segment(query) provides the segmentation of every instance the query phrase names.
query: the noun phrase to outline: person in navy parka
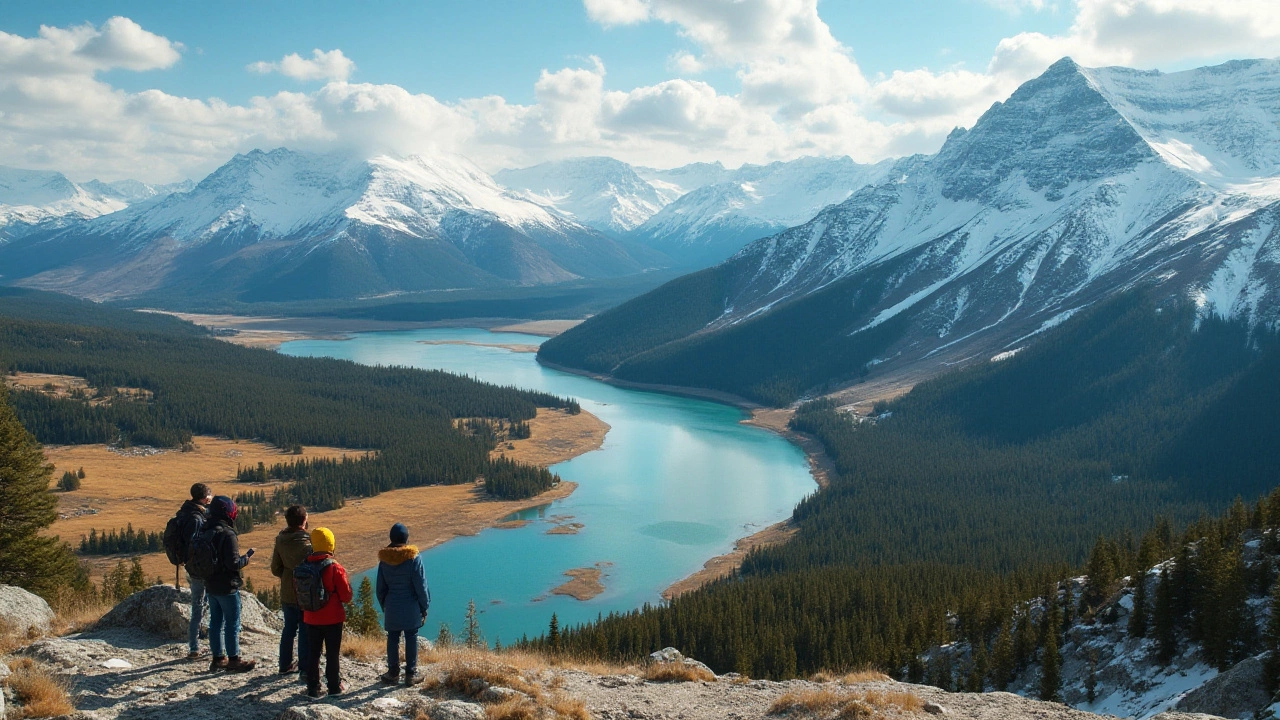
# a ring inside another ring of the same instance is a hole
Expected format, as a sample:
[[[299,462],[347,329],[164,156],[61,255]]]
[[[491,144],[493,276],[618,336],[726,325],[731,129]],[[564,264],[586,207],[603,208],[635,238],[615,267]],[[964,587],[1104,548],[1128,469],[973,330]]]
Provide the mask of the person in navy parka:
[[[403,635],[405,645],[405,684],[410,685],[415,683],[418,657],[417,632],[425,623],[430,601],[430,596],[422,560],[416,547],[408,544],[408,529],[398,522],[390,530],[390,545],[380,551],[376,587],[377,598],[384,615],[384,626],[387,632],[388,670],[381,678],[384,683],[393,684],[399,682],[400,668],[400,642]]]

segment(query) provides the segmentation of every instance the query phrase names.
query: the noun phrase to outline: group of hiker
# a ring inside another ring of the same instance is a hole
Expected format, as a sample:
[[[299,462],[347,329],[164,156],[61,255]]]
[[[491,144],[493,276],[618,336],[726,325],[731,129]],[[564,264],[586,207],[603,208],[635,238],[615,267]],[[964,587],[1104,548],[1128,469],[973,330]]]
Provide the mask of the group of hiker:
[[[320,658],[324,654],[326,692],[335,696],[347,690],[340,671],[341,638],[346,617],[345,604],[352,601],[353,592],[346,570],[335,558],[336,540],[332,531],[322,527],[309,529],[307,508],[294,504],[285,510],[286,527],[276,536],[269,569],[280,581],[280,594],[284,623],[279,652],[279,674],[301,673],[310,697],[320,696]],[[206,602],[209,610],[208,636],[211,654],[210,671],[246,672],[255,668],[257,662],[240,656],[242,570],[252,559],[253,547],[241,554],[235,524],[237,508],[233,498],[214,495],[204,482],[192,485],[190,496],[166,528],[163,542],[171,563],[186,567],[191,593],[191,614],[188,637],[189,660],[200,660],[199,633]],[[380,677],[384,683],[397,684],[401,679],[400,646],[404,643],[404,682],[411,685],[417,680],[418,632],[425,622],[431,598],[418,548],[408,544],[408,528],[397,522],[389,532],[389,545],[379,551],[376,593],[387,633],[387,672]]]

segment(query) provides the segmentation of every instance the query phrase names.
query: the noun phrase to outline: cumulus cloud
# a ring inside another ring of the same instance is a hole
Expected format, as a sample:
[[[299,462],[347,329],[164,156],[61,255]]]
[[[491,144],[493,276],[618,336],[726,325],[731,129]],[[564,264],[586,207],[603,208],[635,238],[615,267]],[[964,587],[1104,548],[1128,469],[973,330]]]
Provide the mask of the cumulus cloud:
[[[642,87],[612,88],[604,62],[594,56],[569,67],[543,69],[533,78],[533,100],[523,105],[495,95],[447,102],[394,85],[348,82],[355,64],[337,49],[254,64],[249,69],[325,83],[305,92],[284,91],[238,104],[177,96],[156,90],[128,93],[100,78],[108,70],[156,71],[180,61],[183,46],[119,16],[97,26],[43,27],[32,37],[0,33],[0,164],[64,170],[78,179],[129,177],[160,181],[202,175],[241,150],[282,145],[317,150],[340,148],[363,154],[459,152],[492,169],[577,155],[606,154],[634,163],[668,166],[695,161],[762,162],[811,154],[847,154],[862,162],[937,149],[952,127],[970,125],[983,111],[1065,54],[1086,65],[1125,64],[1146,68],[1230,55],[1280,56],[1280,4],[1250,0],[1075,0],[1072,25],[1060,35],[1022,33],[999,42],[986,68],[903,68],[882,76],[865,77],[850,49],[838,41],[819,15],[816,0],[584,0],[585,13],[605,27],[654,21],[670,25],[691,46],[667,59],[671,79]],[[697,77],[714,67],[734,71],[741,85],[729,92]],[[1007,0],[1024,9],[1036,9],[1036,0]]]
[[[355,63],[344,55],[340,48],[326,52],[314,48],[311,59],[306,59],[295,53],[287,55],[277,62],[259,61],[246,66],[251,71],[263,74],[276,72],[296,80],[307,81],[325,80],[332,81],[346,81],[355,69]]]

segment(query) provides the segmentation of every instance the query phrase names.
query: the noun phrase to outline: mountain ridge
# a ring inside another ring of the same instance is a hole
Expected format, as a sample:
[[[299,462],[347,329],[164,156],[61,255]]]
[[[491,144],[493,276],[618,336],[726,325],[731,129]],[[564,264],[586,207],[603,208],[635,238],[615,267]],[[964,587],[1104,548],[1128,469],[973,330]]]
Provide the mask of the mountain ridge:
[[[1272,325],[1280,320],[1280,233],[1280,187],[1270,153],[1280,136],[1261,121],[1231,123],[1219,113],[1188,119],[1174,102],[1155,102],[1184,86],[1239,86],[1220,106],[1246,118],[1280,118],[1280,61],[1253,61],[1165,75],[1117,69],[1086,69],[1065,58],[987,111],[971,130],[953,132],[937,155],[900,161],[890,181],[867,186],[803,224],[755,242],[696,280],[722,289],[704,305],[675,312],[705,318],[692,329],[655,336],[649,346],[628,351],[611,367],[586,367],[632,381],[705,386],[775,403],[914,362],[943,366],[1015,349],[1028,338],[1102,297],[1141,283],[1158,285],[1170,296],[1192,297],[1205,313],[1245,317],[1249,322]],[[637,336],[635,327],[609,319],[627,314],[625,304],[544,345],[545,359],[579,368],[588,356],[615,355],[616,336]],[[1150,143],[1171,147],[1175,141],[1202,148],[1226,169],[1248,166],[1239,156],[1262,148],[1254,176],[1211,185],[1200,178],[1214,168],[1187,171],[1184,148],[1177,163]],[[1122,80],[1143,90],[1145,137],[1114,105]],[[760,344],[781,334],[790,341],[766,350]],[[718,367],[716,376],[687,370],[698,365]],[[654,294],[689,292],[668,286]]]

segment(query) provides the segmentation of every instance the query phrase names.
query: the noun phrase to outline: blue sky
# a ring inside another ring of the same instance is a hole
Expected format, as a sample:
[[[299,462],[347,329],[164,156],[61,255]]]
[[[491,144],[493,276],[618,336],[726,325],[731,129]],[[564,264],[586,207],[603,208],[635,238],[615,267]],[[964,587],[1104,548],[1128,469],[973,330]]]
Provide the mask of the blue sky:
[[[1087,65],[1119,64],[1174,71],[1231,58],[1280,55],[1280,3],[1266,0],[911,0],[893,3],[844,0],[479,0],[418,2],[0,2],[0,165],[64,170],[75,179],[135,177],[156,182],[203,175],[238,151],[280,146],[365,153],[461,153],[489,170],[570,156],[600,154],[659,167],[713,159],[732,165],[819,154],[847,154],[862,162],[936,149],[953,126],[970,126],[982,111],[1065,54]]]
[[[118,87],[136,92],[150,88],[192,97],[217,97],[237,103],[284,88],[293,90],[304,85],[243,71],[249,63],[317,48],[339,48],[359,66],[351,80],[394,84],[448,101],[493,94],[521,103],[533,102],[533,84],[541,69],[575,64],[594,54],[608,67],[607,86],[623,89],[656,83],[676,76],[666,61],[674,52],[696,50],[695,44],[678,36],[677,28],[660,22],[605,28],[589,19],[580,0],[485,0],[418,2],[330,2],[189,3],[185,2],[5,3],[0,15],[0,31],[33,37],[41,25],[101,24],[114,15],[126,16],[150,31],[186,45],[181,62],[159,73],[112,72],[103,76]],[[1014,12],[981,0],[908,0],[896,4],[860,0],[824,0],[817,9],[835,37],[849,47],[868,75],[924,67],[940,70],[954,66],[984,67],[999,40],[1026,30],[1056,33],[1069,27],[1071,15],[1051,10]],[[725,92],[738,86],[730,68],[704,76]]]

